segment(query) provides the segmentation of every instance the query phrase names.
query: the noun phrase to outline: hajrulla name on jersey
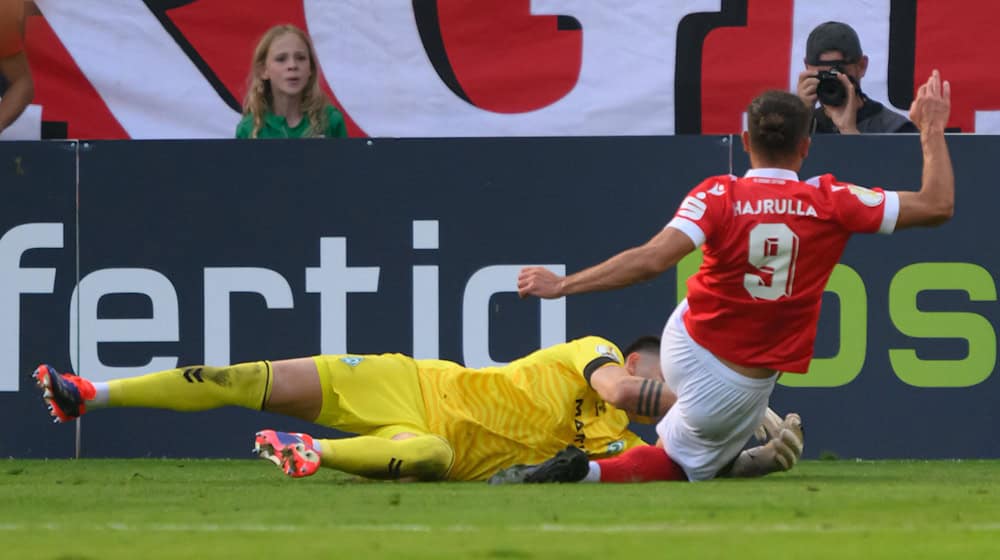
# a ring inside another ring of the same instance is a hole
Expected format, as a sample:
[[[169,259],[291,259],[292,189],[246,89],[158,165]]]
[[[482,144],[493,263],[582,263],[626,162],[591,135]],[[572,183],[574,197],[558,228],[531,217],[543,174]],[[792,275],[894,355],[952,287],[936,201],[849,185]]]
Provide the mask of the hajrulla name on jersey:
[[[818,214],[813,206],[800,200],[786,199],[762,199],[754,202],[748,201],[736,201],[734,204],[734,215],[756,215],[761,214],[792,215],[818,217]]]

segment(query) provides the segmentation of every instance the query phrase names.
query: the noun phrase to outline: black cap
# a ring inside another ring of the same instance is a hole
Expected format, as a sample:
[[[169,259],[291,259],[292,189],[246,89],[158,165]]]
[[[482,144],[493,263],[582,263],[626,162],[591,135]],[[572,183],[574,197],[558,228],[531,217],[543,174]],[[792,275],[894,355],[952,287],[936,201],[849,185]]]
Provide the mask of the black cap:
[[[863,54],[858,36],[854,29],[845,23],[830,21],[817,26],[808,37],[806,47],[806,63],[813,65],[820,65],[819,57],[824,52],[834,50],[841,52],[845,61],[851,63],[859,61]]]

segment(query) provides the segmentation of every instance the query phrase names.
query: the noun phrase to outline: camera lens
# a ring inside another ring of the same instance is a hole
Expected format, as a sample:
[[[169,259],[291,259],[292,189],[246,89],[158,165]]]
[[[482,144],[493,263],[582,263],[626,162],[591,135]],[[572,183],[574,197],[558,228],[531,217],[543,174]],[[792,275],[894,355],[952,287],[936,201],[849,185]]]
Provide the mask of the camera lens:
[[[845,87],[838,78],[838,72],[832,71],[820,71],[817,76],[819,80],[817,88],[817,98],[821,104],[834,107],[842,106],[845,102],[847,97],[847,91]]]

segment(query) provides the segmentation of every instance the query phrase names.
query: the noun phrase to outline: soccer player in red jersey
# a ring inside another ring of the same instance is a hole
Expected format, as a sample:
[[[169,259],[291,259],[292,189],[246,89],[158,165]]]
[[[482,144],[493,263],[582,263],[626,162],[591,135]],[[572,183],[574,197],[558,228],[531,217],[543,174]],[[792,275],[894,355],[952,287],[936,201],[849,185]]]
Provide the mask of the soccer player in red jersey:
[[[823,290],[850,236],[855,233],[887,233],[915,226],[936,226],[953,215],[954,177],[944,132],[950,111],[950,85],[935,71],[920,88],[910,110],[910,119],[919,127],[923,158],[922,186],[918,192],[897,192],[863,188],[826,175],[803,181],[797,175],[809,151],[809,112],[794,94],[771,90],[754,99],[748,109],[749,130],[743,133],[743,144],[753,167],[741,178],[725,175],[708,178],[690,192],[665,228],[645,244],[625,251],[595,266],[563,278],[539,266],[523,269],[518,280],[519,295],[549,298],[623,287],[656,277],[700,246],[705,256],[700,270],[688,280],[688,298],[677,306],[663,330],[660,358],[665,384],[679,399],[656,426],[666,457],[619,457],[603,471],[599,461],[580,468],[587,460],[570,448],[544,464],[523,471],[527,482],[567,481],[566,470],[577,473],[569,479],[603,480],[712,479],[740,464],[741,451],[756,426],[760,425],[779,372],[806,373],[812,356]],[[659,466],[639,469],[652,461]]]

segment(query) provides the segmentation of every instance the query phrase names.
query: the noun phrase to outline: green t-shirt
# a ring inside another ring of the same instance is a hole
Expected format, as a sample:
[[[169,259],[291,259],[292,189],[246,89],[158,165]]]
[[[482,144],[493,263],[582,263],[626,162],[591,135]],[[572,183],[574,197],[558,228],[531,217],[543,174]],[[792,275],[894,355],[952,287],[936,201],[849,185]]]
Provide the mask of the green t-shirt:
[[[300,123],[294,127],[289,127],[285,117],[276,115],[269,111],[265,113],[263,125],[256,138],[263,139],[300,138],[308,136],[311,124],[308,116],[304,115]],[[325,107],[328,123],[321,136],[330,138],[347,136],[345,121],[340,112],[332,104]],[[253,130],[254,124],[252,115],[245,115],[239,124],[236,131],[236,138],[249,139]]]

